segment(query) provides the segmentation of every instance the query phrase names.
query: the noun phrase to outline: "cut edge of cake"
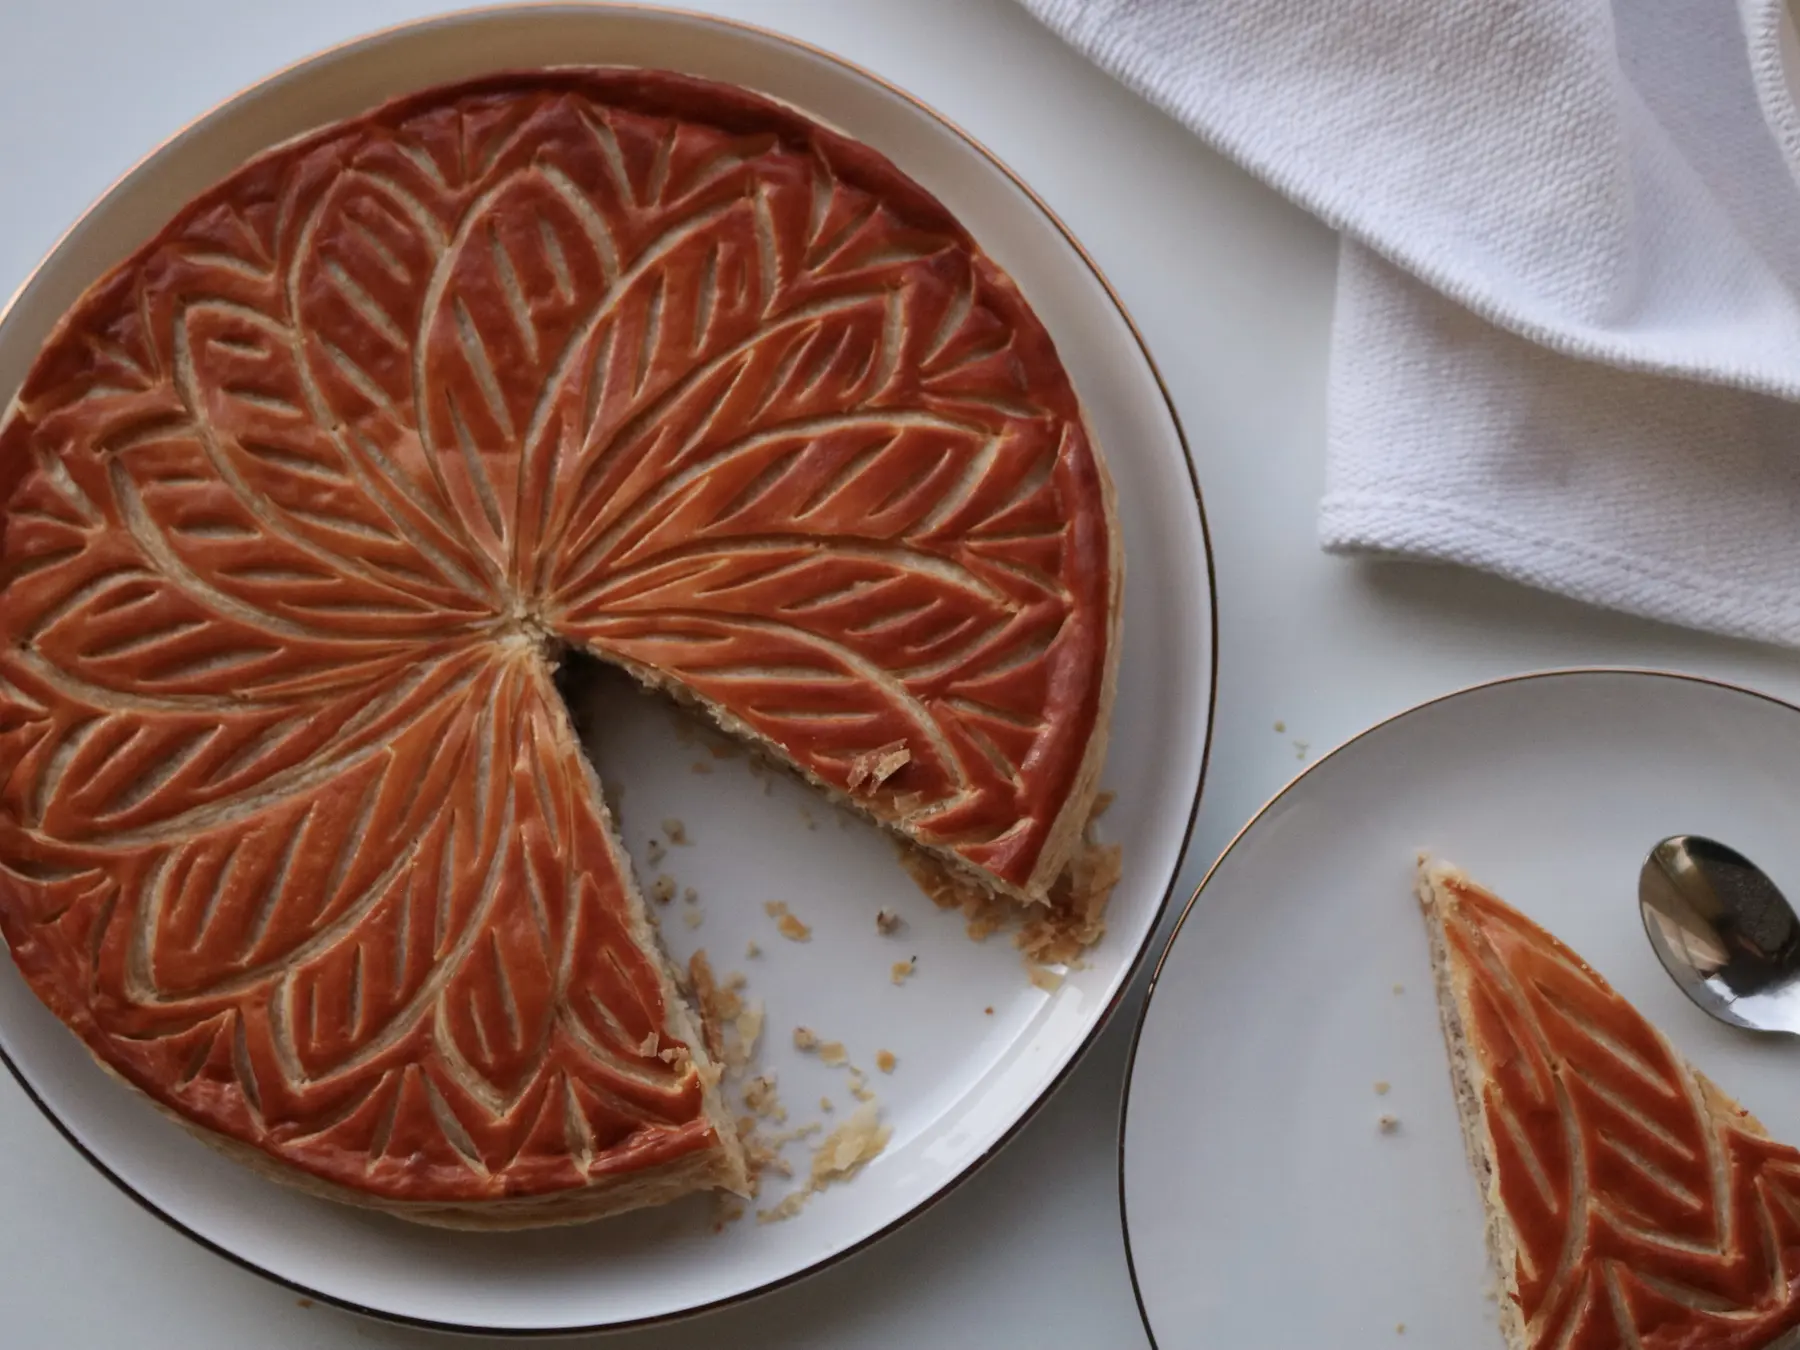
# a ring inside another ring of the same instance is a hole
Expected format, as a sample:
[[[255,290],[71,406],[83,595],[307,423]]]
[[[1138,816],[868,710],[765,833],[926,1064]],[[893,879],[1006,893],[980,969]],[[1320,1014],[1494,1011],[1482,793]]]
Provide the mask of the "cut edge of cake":
[[[572,760],[579,765],[585,787],[603,828],[625,901],[632,942],[651,958],[661,985],[667,1028],[686,1048],[702,1088],[704,1118],[714,1127],[716,1147],[638,1175],[630,1185],[591,1187],[569,1194],[572,1200],[598,1188],[619,1199],[610,1205],[600,1197],[564,1217],[545,1219],[541,1214],[512,1223],[506,1221],[465,1223],[460,1226],[507,1227],[554,1222],[577,1222],[635,1208],[662,1204],[698,1190],[721,1189],[746,1197],[752,1193],[748,1165],[734,1118],[720,1088],[725,1066],[710,1055],[698,1002],[669,955],[654,914],[640,886],[634,862],[624,844],[598,774],[562,697],[551,687],[545,701],[556,714]],[[474,1217],[464,1213],[454,1217],[485,1219],[495,1214],[491,1200]]]
[[[1073,785],[1049,830],[1032,876],[1023,887],[908,829],[904,819],[882,815],[855,794],[825,780],[743,719],[673,676],[595,645],[570,643],[567,651],[624,673],[644,691],[667,699],[684,712],[704,721],[763,763],[802,782],[824,800],[872,823],[898,842],[986,892],[1028,909],[1042,909],[1050,903],[1050,892],[1079,852],[1083,833],[1097,799],[1109,741],[1122,606],[1116,597],[1110,615],[1109,650],[1102,686],[1100,710]],[[1118,578],[1123,564],[1115,560],[1114,575]]]
[[[1469,1165],[1477,1181],[1483,1205],[1486,1245],[1499,1289],[1497,1302],[1500,1328],[1509,1350],[1528,1350],[1516,1279],[1517,1247],[1512,1227],[1500,1200],[1494,1144],[1483,1102],[1485,1070],[1464,1029],[1469,1016],[1467,978],[1458,979],[1459,967],[1451,960],[1446,929],[1448,912],[1460,902],[1455,888],[1474,884],[1459,868],[1419,855],[1416,894],[1427,923],[1431,965],[1453,1090]]]

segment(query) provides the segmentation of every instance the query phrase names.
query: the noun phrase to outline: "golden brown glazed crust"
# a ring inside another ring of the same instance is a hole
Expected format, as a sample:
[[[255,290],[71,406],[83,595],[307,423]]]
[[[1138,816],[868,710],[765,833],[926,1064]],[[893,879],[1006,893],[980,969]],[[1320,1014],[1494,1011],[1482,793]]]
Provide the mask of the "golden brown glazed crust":
[[[1516,1343],[1530,1349],[1760,1350],[1800,1324],[1800,1151],[1769,1139],[1755,1120],[1690,1068],[1654,1027],[1563,944],[1488,892],[1457,875],[1439,872],[1432,880],[1445,938],[1446,973],[1455,998],[1495,1187],[1491,1198],[1518,1252],[1507,1293],[1517,1302]]]
[[[685,1022],[549,677],[556,645],[575,644],[688,694],[833,788],[870,752],[903,741],[908,761],[857,803],[1013,894],[1042,895],[1086,809],[1116,661],[1117,541],[1104,474],[1048,337],[1014,288],[940,205],[876,154],[748,93],[659,72],[567,70],[502,77],[407,98],[262,155],[203,196],[75,305],[39,357],[0,432],[0,926],[26,979],[104,1063],[186,1120],[374,1201],[453,1205],[562,1194],[736,1147],[720,1139],[698,1067],[670,1049]]]

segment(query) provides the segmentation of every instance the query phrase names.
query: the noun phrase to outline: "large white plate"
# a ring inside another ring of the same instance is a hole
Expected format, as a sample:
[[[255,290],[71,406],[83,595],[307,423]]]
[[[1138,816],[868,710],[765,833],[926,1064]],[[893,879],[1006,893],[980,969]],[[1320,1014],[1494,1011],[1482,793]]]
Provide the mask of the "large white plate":
[[[1452,695],[1384,722],[1313,765],[1249,824],[1205,881],[1162,961],[1134,1051],[1121,1149],[1128,1250],[1146,1323],[1158,1347],[1499,1347],[1477,1187],[1467,1167],[1440,1033],[1423,926],[1412,892],[1415,854],[1423,849],[1454,862],[1568,942],[1777,1135],[1800,1141],[1800,1044],[1755,1038],[1712,1022],[1676,991],[1648,946],[1635,900],[1639,865],[1659,838],[1692,831],[1730,842],[1800,894],[1800,709],[1751,692],[1702,680],[1643,672],[1591,671],[1524,676]],[[1397,1133],[1380,1132],[1380,1115],[1398,1117]]]
[[[934,912],[871,829],[838,821],[799,788],[783,783],[766,796],[741,760],[710,761],[655,704],[627,694],[597,746],[607,780],[628,784],[621,815],[638,856],[665,816],[683,817],[694,842],[659,865],[702,894],[703,926],[663,925],[679,958],[703,943],[723,970],[742,966],[768,1007],[775,1068],[795,1124],[820,1115],[818,1096],[832,1093],[840,1120],[851,1105],[843,1078],[784,1044],[797,1022],[842,1040],[875,1081],[894,1136],[885,1154],[851,1184],[822,1193],[799,1218],[765,1227],[746,1221],[713,1236],[704,1202],[572,1230],[486,1237],[433,1231],[293,1195],[215,1156],[105,1077],[27,990],[9,963],[0,962],[0,1050],[47,1113],[100,1168],[147,1206],[213,1249],[307,1293],[379,1315],[437,1325],[523,1331],[626,1325],[717,1304],[790,1280],[877,1237],[945,1191],[999,1146],[1065,1074],[1115,1005],[1165,904],[1189,832],[1208,745],[1214,661],[1210,566],[1198,494],[1172,410],[1140,341],[1099,275],[1049,212],[988,153],[916,101],[832,57],[765,33],[701,17],[650,10],[555,6],[456,15],[379,34],[292,67],[221,107],[142,163],[75,227],[21,293],[0,328],[0,390],[13,388],[59,312],[188,198],[257,150],[405,91],[498,69],[584,62],[668,67],[749,86],[787,100],[879,148],[952,207],[1020,284],[1056,339],[1115,475],[1129,562],[1123,660],[1106,782],[1120,793],[1106,831],[1128,858],[1105,941],[1054,995],[1031,987],[1006,940],[970,944],[957,917]],[[761,904],[782,898],[815,930],[805,947],[777,939]],[[871,918],[884,905],[909,919],[903,938],[878,939]],[[890,963],[917,953],[920,973],[903,988],[889,983]],[[900,1056],[892,1077],[872,1072],[879,1048]],[[753,937],[766,955],[740,959]]]

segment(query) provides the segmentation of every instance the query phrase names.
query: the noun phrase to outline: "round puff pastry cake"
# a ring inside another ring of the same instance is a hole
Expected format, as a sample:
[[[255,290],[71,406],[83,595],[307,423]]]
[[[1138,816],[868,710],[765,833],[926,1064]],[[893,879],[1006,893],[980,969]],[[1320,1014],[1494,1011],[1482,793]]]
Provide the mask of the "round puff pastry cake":
[[[232,1155],[307,1189],[429,1222],[490,1228],[576,1220],[747,1179],[698,1026],[668,964],[552,679],[559,655],[576,648],[667,691],[997,894],[1040,902],[1077,844],[1103,756],[1116,660],[1121,569],[1109,482],[1049,337],[1015,288],[942,206],[878,154],[757,95],[665,72],[571,69],[510,75],[411,96],[260,155],[198,199],[73,306],[44,348],[0,429],[0,928],[29,984],[105,1066]]]

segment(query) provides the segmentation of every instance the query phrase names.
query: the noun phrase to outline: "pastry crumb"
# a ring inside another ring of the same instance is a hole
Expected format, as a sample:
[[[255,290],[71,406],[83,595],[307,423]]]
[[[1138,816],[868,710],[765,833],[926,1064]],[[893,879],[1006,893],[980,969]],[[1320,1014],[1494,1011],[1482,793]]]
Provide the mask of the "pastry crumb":
[[[662,829],[671,844],[679,846],[686,845],[690,843],[684,822],[678,818],[665,818],[662,822]]]
[[[829,1113],[834,1111],[834,1105],[829,1097],[822,1095],[819,1101],[820,1110]]]
[[[1016,923],[1013,943],[1036,965],[1070,965],[1104,936],[1106,907],[1122,873],[1122,848],[1101,843],[1093,836],[1094,821],[1111,799],[1097,799],[1084,828],[1082,845],[1051,889],[1046,904],[1023,907],[1005,898],[993,895],[974,882],[952,872],[943,862],[903,847],[901,860],[914,881],[940,909],[958,909],[963,914],[970,939],[977,941]]]
[[[812,933],[810,927],[791,914],[786,904],[780,901],[770,901],[765,903],[765,912],[775,920],[778,931],[789,940],[797,942],[808,942]]]
[[[876,1098],[874,1093],[867,1088],[866,1079],[859,1069],[852,1066],[849,1079],[849,1089],[853,1097],[864,1103],[873,1102]]]
[[[310,1308],[314,1306],[314,1300],[304,1297],[295,1299],[296,1306],[303,1308]]]
[[[1404,993],[1404,986],[1400,983],[1395,983],[1392,987],[1393,994],[1400,995]]]
[[[659,863],[666,854],[666,848],[659,838],[653,837],[647,843],[647,857],[649,864],[653,866]]]
[[[1393,1134],[1398,1131],[1400,1123],[1398,1117],[1391,1115],[1382,1115],[1377,1123],[1382,1134]]]
[[[779,1105],[776,1094],[776,1080],[774,1074],[761,1074],[746,1081],[742,1095],[745,1108],[758,1118],[772,1113]]]
[[[1048,993],[1054,993],[1061,987],[1064,977],[1060,974],[1027,958],[1025,962],[1029,981],[1036,987]]]
[[[835,1066],[843,1064],[848,1060],[847,1051],[842,1042],[831,1041],[817,1044],[817,1052],[821,1062],[829,1066]]]
[[[791,1192],[773,1207],[757,1210],[757,1221],[764,1224],[784,1220],[798,1214],[810,1199],[812,1192],[805,1189],[799,1189]]]
[[[816,1187],[849,1178],[884,1150],[892,1131],[879,1123],[878,1110],[873,1104],[864,1104],[823,1140],[814,1154],[811,1169],[811,1181]]]
[[[1406,1328],[1406,1324],[1403,1322],[1397,1322],[1395,1329],[1396,1333],[1401,1335],[1405,1334]]]
[[[971,940],[981,942],[1016,916],[1016,907],[1009,901],[991,894],[973,882],[954,873],[941,861],[903,847],[902,862],[916,883],[939,908],[960,910],[966,922],[966,931]]]
[[[793,1177],[793,1168],[780,1154],[777,1147],[764,1137],[754,1135],[746,1141],[746,1157],[751,1166],[753,1178],[752,1192],[756,1193],[759,1188],[759,1178],[765,1172],[771,1172],[783,1177]]]
[[[876,1066],[881,1073],[891,1074],[897,1065],[897,1058],[891,1051],[884,1049],[879,1049],[876,1055]]]
[[[1278,720],[1273,723],[1273,729],[1276,734],[1285,734],[1287,728],[1284,720]]]
[[[708,1054],[716,1061],[722,1061],[724,1056],[723,1035],[724,1014],[721,1005],[721,994],[706,950],[702,948],[695,951],[689,960],[688,969],[689,984],[693,991],[695,1004],[700,1017],[702,1034]]]
[[[780,1155],[757,1138],[746,1139],[744,1146],[746,1161],[750,1176],[750,1192],[752,1196],[760,1195],[762,1174],[771,1172],[782,1177],[791,1177],[794,1169]]]
[[[1030,958],[1042,964],[1070,964],[1099,942],[1105,931],[1105,909],[1122,875],[1123,855],[1121,846],[1101,844],[1091,838],[1092,816],[1083,848],[1072,858],[1050,893],[1047,915],[1031,914],[1015,942]]]
[[[756,1000],[744,1008],[733,1020],[737,1041],[735,1046],[728,1045],[726,1060],[729,1067],[736,1068],[744,1067],[753,1057],[762,1032],[765,1016],[763,1004]]]
[[[673,878],[665,873],[659,873],[652,883],[651,890],[651,896],[659,904],[669,904],[676,894],[676,884]]]
[[[1384,1080],[1377,1080],[1374,1084],[1374,1090],[1377,1095],[1386,1095],[1390,1090],[1391,1084]]]
[[[806,828],[810,831],[817,829],[817,823],[809,809],[803,807],[799,807],[799,814]]]
[[[696,888],[690,886],[683,889],[683,899],[685,903],[692,904],[696,902],[698,897]]]
[[[746,958],[753,959],[761,956],[761,948],[753,939],[747,943],[746,952]]]
[[[890,910],[882,909],[877,912],[875,920],[876,930],[881,936],[890,936],[896,933],[904,926],[904,922],[898,914]]]
[[[803,1052],[809,1052],[817,1048],[819,1044],[817,1035],[809,1028],[802,1026],[798,1026],[794,1029],[792,1038],[794,1047]]]
[[[916,970],[918,957],[914,956],[905,961],[896,962],[890,967],[890,979],[895,986],[902,985]]]
[[[1302,740],[1296,739],[1292,741],[1295,752],[1295,757],[1297,761],[1304,761],[1307,757],[1309,750],[1309,743]]]
[[[683,911],[683,916],[687,926],[691,929],[697,929],[702,923],[704,919],[704,913],[698,909],[690,908]]]
[[[913,758],[905,740],[897,740],[852,758],[846,782],[846,790],[852,793],[873,793]]]
[[[995,1012],[993,1005],[989,1005],[984,1008],[984,1015],[992,1016]]]
[[[758,1223],[768,1223],[787,1219],[800,1212],[813,1195],[831,1185],[851,1178],[884,1150],[891,1136],[891,1129],[879,1122],[878,1110],[873,1104],[862,1106],[820,1142],[813,1155],[806,1184],[786,1196],[774,1206],[757,1211]]]

